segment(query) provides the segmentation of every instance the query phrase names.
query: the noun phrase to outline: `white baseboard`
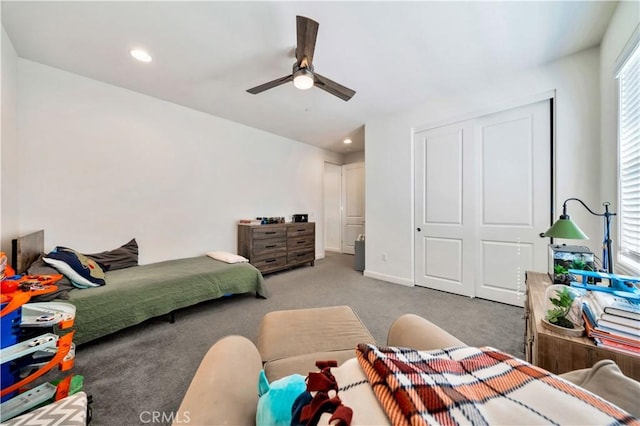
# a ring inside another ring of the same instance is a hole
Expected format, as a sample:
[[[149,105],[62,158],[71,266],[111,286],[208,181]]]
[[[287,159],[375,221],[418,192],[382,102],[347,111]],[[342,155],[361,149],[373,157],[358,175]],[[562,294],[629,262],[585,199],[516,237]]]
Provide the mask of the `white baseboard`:
[[[315,258],[316,260],[325,258],[325,253],[323,252],[321,253],[316,253]]]
[[[365,270],[363,274],[364,276],[368,277],[401,285],[411,287],[415,286],[411,280],[399,277],[383,274],[366,270]]]

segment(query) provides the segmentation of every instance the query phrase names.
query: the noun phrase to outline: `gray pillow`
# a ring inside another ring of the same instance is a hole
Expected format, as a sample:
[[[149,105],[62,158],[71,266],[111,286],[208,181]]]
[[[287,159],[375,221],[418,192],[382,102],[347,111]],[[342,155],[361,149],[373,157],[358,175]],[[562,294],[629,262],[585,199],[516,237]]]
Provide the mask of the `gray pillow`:
[[[116,249],[93,254],[84,254],[88,257],[99,263],[105,271],[109,271],[113,270],[122,269],[138,265],[138,246],[134,237],[132,240]]]

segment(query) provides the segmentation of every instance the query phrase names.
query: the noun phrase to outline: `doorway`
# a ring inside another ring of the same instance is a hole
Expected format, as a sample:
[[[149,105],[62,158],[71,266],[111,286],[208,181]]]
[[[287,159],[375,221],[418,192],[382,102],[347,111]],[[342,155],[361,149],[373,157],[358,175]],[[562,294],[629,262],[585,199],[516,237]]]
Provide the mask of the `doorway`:
[[[360,162],[342,166],[342,197],[343,201],[342,218],[342,253],[355,254],[355,242],[358,236],[365,233],[365,201],[364,197],[365,191],[365,186],[364,163]]]
[[[324,171],[323,195],[324,213],[324,228],[325,232],[324,239],[324,246],[326,251],[341,252],[341,207],[342,203],[341,196],[341,166],[331,163],[325,162]]]
[[[364,163],[360,162],[340,166],[325,161],[323,190],[324,212],[324,232],[325,250],[349,254],[354,254],[355,248],[355,242],[359,235],[365,232],[364,172]]]

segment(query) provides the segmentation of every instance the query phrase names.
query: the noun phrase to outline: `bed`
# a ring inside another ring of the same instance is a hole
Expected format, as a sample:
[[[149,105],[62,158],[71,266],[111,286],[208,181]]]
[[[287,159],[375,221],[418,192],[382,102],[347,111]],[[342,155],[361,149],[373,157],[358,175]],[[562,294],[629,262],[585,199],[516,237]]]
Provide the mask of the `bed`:
[[[105,273],[105,285],[99,287],[84,289],[74,289],[69,292],[69,302],[76,306],[75,333],[74,340],[77,344],[85,343],[142,322],[148,319],[172,313],[176,310],[197,304],[201,302],[234,294],[255,293],[256,297],[267,298],[267,293],[261,273],[249,263],[239,263],[229,264],[204,256],[173,260],[109,271]],[[24,273],[44,252],[44,231],[41,230],[18,238],[13,241],[13,253],[14,267],[18,273]]]

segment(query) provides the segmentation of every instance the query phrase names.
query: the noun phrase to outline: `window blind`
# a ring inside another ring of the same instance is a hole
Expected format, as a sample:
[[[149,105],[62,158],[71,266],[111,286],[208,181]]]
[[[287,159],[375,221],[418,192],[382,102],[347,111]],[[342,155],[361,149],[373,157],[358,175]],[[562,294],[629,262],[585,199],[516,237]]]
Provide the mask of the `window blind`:
[[[619,196],[620,255],[621,261],[637,270],[640,269],[640,49],[637,44],[635,49],[624,64],[618,74],[619,84]]]

